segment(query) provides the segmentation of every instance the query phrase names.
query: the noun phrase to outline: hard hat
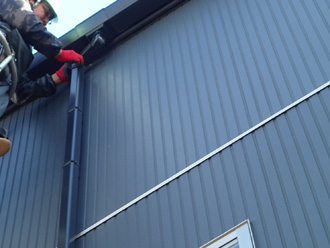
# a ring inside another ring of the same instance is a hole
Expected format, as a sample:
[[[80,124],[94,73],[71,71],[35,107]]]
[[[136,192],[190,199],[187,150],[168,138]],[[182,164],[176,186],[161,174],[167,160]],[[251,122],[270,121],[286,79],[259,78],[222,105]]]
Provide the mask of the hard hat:
[[[58,16],[57,14],[58,12],[62,1],[60,0],[37,0],[37,4],[42,3],[40,2],[45,2],[50,8],[50,9],[52,12],[53,16],[51,20],[51,21],[56,23],[58,20]]]

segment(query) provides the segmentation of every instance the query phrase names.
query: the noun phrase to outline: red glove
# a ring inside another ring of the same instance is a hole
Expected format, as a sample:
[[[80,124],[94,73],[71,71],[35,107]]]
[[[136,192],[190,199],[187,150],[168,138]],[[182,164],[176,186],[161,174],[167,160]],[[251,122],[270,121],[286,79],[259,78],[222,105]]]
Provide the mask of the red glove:
[[[56,72],[56,73],[60,79],[62,83],[63,82],[69,82],[71,78],[71,73],[72,67],[71,69],[71,64],[66,63],[57,71]]]
[[[84,62],[83,56],[79,54],[72,50],[63,50],[62,48],[60,55],[57,55],[55,58],[60,62],[74,62],[78,64],[78,65],[82,65]]]

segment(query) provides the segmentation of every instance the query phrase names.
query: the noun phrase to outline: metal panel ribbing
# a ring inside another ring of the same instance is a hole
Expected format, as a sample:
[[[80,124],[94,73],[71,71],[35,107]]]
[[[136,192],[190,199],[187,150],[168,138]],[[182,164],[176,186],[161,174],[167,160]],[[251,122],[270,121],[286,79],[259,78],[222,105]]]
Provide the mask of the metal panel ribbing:
[[[9,153],[0,158],[0,247],[55,247],[57,231],[59,209],[61,178],[61,168],[59,165],[63,162],[64,156],[63,142],[65,144],[66,127],[65,123],[67,117],[65,109],[66,109],[68,91],[66,87],[58,87],[58,92],[53,98],[37,100],[27,105],[22,107],[17,111],[5,117],[1,122],[2,127],[9,129],[9,138],[12,143],[12,147]]]
[[[202,1],[194,0],[184,5],[115,48],[86,74],[86,104],[85,127],[82,148],[83,152],[78,219],[78,232],[84,230],[96,222],[183,169],[188,165],[221,146],[308,93],[329,80],[329,45],[326,41],[329,37],[327,30],[329,25],[324,17],[330,11],[326,1],[298,1],[293,5],[293,1],[227,1],[216,0]],[[179,209],[185,228],[193,228],[186,217],[183,209]],[[197,219],[194,225],[205,225],[204,219]],[[179,186],[179,199],[186,197]],[[240,214],[234,212],[234,220],[242,219]],[[228,198],[230,205],[235,205],[235,199]],[[241,205],[248,204],[248,199],[241,199]],[[196,233],[198,243],[204,235]],[[265,221],[262,227],[271,229]],[[212,219],[211,215],[206,215],[206,219]],[[285,237],[285,233],[279,233],[280,237]],[[278,225],[276,217],[273,224]],[[193,184],[193,180],[189,179],[189,184]],[[222,222],[220,226],[228,226]],[[198,204],[195,198],[192,202]],[[262,196],[258,201],[263,202]]]
[[[330,120],[329,98],[330,90],[326,88],[296,105],[253,130],[209,158],[173,180],[128,206],[115,212],[109,219],[93,231],[82,234],[76,242],[77,247],[87,247],[96,245],[100,247],[115,246],[126,247],[133,243],[139,247],[197,247],[219,235],[249,217],[251,221],[256,247],[321,247],[330,245],[330,219],[327,214],[330,201],[330,190],[329,186],[330,138],[329,128]]]
[[[81,232],[71,239],[71,243],[72,242],[81,237],[85,235],[91,231],[95,229],[117,215],[124,211],[128,208],[137,203],[168,184],[177,179],[181,176],[198,166],[215,155],[221,152],[234,144],[242,139],[246,136],[249,135],[281,115],[285,114],[286,112],[295,107],[326,88],[330,86],[330,82],[328,82],[317,89],[311,92],[302,98],[291,104],[285,108],[266,119],[228,142],[222,146],[208,154],[194,163],[188,166],[184,169],[154,187],[138,197],[102,219]],[[321,173],[321,177],[328,190],[330,189],[323,173]],[[328,148],[327,142],[323,137],[324,145]],[[319,170],[322,172],[322,169]]]

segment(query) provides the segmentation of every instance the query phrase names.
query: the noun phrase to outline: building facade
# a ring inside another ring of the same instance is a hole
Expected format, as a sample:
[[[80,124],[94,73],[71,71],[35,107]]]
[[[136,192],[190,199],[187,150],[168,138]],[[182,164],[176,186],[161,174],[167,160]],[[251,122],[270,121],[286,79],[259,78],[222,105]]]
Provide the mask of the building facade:
[[[330,124],[330,44],[329,2],[325,0],[276,0],[190,0],[168,11],[110,48],[89,67],[74,71],[71,87],[64,85],[53,98],[38,100],[6,116],[0,124],[12,131],[13,148],[9,154],[1,158],[0,177],[0,247],[75,247],[79,248],[126,247],[201,247],[216,238],[222,239],[243,223],[247,224],[252,245],[238,241],[239,247],[330,247]],[[217,247],[236,247],[231,239]],[[78,104],[72,107],[72,101]]]

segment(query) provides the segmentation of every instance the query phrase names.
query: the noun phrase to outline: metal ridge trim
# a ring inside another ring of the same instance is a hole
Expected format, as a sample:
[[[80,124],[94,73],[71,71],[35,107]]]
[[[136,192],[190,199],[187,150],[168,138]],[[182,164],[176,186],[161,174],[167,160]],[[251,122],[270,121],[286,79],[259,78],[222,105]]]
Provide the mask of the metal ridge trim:
[[[255,131],[269,122],[308,99],[314,95],[318,93],[324,89],[330,86],[330,80],[328,82],[319,87],[291,104],[279,111],[263,121],[226,143],[212,152],[208,154],[200,159],[179,172],[175,174],[166,180],[162,182],[123,206],[87,228],[76,235],[70,239],[70,243],[71,243],[80,238],[117,215],[140,201],[169,183],[183,175],[210,158],[242,139],[249,134]]]

